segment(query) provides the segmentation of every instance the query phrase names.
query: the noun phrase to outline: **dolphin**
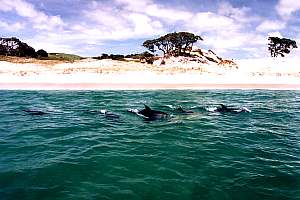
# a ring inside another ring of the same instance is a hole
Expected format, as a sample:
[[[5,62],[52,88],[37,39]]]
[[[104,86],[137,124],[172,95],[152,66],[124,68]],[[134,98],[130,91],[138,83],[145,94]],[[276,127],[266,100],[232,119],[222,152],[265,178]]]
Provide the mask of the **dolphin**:
[[[29,114],[30,115],[43,115],[48,114],[46,112],[38,110],[25,109],[21,110]]]
[[[174,111],[177,111],[178,113],[187,114],[191,114],[195,113],[191,110],[184,110],[181,106],[179,107]]]
[[[120,117],[120,116],[112,112],[105,110],[100,110],[100,113],[104,115],[105,118],[110,119],[119,119]]]
[[[223,104],[220,104],[221,107],[219,107],[214,111],[219,112],[223,112],[221,113],[226,112],[232,112],[236,109],[230,108],[228,107]]]
[[[224,113],[228,112],[235,113],[246,112],[250,113],[251,112],[248,108],[244,107],[240,108],[231,108],[227,106],[223,105],[225,104],[220,104],[221,107],[219,107],[214,111],[217,112]]]
[[[136,113],[136,114],[141,116],[145,119],[150,121],[154,120],[165,119],[170,116],[168,115],[170,114],[165,113],[165,112],[153,110],[148,106],[144,104],[145,108],[141,110],[129,109],[128,112]]]
[[[119,119],[120,117],[121,116],[113,112],[109,111],[105,109],[100,109],[102,110],[87,110],[84,112],[91,114],[95,114],[100,115],[107,119]]]

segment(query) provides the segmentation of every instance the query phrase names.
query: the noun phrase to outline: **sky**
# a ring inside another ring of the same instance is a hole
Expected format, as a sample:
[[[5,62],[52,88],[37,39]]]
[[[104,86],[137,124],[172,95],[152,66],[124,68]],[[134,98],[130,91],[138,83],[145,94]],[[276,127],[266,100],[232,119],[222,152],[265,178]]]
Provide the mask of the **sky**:
[[[49,52],[57,52],[72,53],[84,56],[97,56],[103,53],[125,54],[138,53],[146,50],[142,45],[143,41],[156,38],[165,34],[172,32],[188,31],[201,36],[204,40],[194,44],[203,49],[210,49],[218,55],[231,59],[260,58],[269,56],[267,48],[268,36],[286,37],[300,42],[300,0],[162,0],[58,0],[0,0],[0,37],[16,37],[25,42],[36,49],[44,49]],[[293,49],[289,57],[300,57],[300,49]]]

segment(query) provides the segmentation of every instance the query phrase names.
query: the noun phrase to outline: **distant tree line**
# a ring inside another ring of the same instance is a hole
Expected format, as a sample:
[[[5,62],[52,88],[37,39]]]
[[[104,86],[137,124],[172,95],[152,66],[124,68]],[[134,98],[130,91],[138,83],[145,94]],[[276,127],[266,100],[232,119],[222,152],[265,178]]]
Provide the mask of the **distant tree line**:
[[[48,57],[48,53],[45,50],[41,49],[36,52],[34,48],[21,41],[17,38],[15,37],[11,37],[13,38],[0,38],[0,55],[10,56],[27,57],[31,57],[35,58],[42,57]]]
[[[98,59],[100,60],[105,59],[109,59],[121,61],[125,61],[127,59],[134,59],[142,61],[143,60],[148,63],[151,64],[153,63],[154,59],[154,55],[148,52],[142,52],[144,53],[132,54],[125,55],[115,54],[108,54],[104,53],[100,56],[95,57],[91,57],[94,59]]]
[[[285,38],[273,37],[269,37],[268,40],[269,40],[268,49],[270,51],[271,57],[276,57],[279,55],[282,57],[286,56],[283,54],[289,54],[293,48],[298,48],[296,42],[296,41],[289,39]]]
[[[120,54],[109,54],[111,55],[104,53],[100,56],[92,57],[94,59],[100,59],[98,60],[105,59],[120,60],[120,61],[125,60],[125,56]]]

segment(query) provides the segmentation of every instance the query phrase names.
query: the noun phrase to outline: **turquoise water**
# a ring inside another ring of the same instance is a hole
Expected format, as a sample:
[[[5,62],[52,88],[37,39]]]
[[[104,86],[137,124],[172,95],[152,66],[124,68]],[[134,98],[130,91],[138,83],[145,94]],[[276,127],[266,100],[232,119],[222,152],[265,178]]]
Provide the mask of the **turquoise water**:
[[[300,91],[234,90],[186,91],[167,91],[0,91],[0,200],[17,199],[140,199],[242,199],[300,199]],[[142,109],[144,103],[155,109],[172,114],[168,120],[146,121],[136,115],[127,112],[127,109]],[[207,112],[207,108],[213,107],[219,103],[229,104],[238,107],[246,106],[252,113],[219,113]],[[180,105],[186,109],[194,110],[194,115],[178,115],[173,109]],[[32,109],[46,111],[46,115],[36,116],[25,113],[22,109]],[[109,118],[95,111],[105,109],[117,114],[120,118]]]

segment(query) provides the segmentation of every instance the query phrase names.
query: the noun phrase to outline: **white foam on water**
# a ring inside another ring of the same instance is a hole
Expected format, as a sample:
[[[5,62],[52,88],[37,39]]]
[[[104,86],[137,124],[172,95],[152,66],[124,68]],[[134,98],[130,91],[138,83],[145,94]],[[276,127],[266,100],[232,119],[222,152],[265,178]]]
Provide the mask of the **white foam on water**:
[[[106,114],[107,112],[107,110],[103,109],[101,109],[100,112],[102,114]]]
[[[210,107],[205,109],[210,112],[215,112],[217,109],[217,107]]]

